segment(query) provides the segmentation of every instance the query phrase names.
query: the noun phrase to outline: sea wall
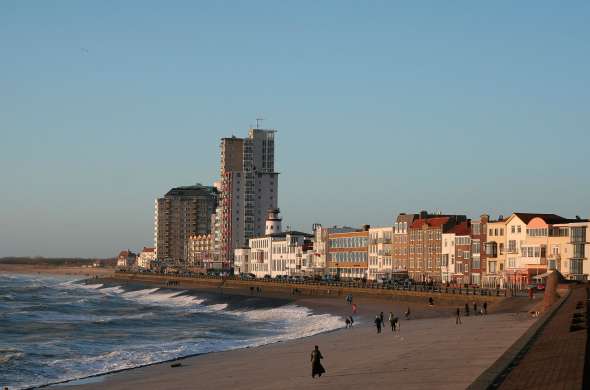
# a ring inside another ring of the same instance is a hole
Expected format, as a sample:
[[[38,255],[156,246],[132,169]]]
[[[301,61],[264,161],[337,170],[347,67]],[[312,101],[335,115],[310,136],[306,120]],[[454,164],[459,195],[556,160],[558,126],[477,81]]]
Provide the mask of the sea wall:
[[[450,290],[446,292],[417,291],[371,288],[346,287],[317,284],[300,284],[269,281],[209,278],[167,276],[166,275],[117,273],[110,277],[121,282],[151,284],[164,287],[172,286],[182,288],[214,288],[238,294],[248,294],[251,287],[260,288],[264,291],[265,295],[275,293],[282,295],[295,293],[304,296],[314,296],[337,297],[344,296],[350,293],[357,297],[363,297],[389,300],[393,299],[411,302],[425,302],[430,296],[437,302],[451,305],[475,302],[498,302],[506,298],[502,295],[484,295],[473,294],[474,290]]]

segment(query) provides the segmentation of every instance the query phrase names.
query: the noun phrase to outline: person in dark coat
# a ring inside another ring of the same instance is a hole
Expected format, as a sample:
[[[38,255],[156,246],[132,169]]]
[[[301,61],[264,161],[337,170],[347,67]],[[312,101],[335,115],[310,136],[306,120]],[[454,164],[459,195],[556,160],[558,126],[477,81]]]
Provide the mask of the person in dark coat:
[[[483,303],[484,315],[487,315],[487,301]]]
[[[461,313],[460,308],[457,308],[456,311],[456,324],[462,324],[461,319]]]
[[[323,359],[323,357],[317,345],[316,345],[314,349],[311,354],[312,372],[312,378],[315,378],[315,374],[321,377],[322,374],[326,372],[324,368],[321,363],[321,359]]]
[[[377,315],[374,321],[377,329],[377,333],[381,333],[382,321],[379,315]]]
[[[384,323],[384,313],[382,312],[381,311],[379,316],[381,321],[381,324],[383,327]]]
[[[469,307],[468,303],[465,303],[465,316],[469,316]]]

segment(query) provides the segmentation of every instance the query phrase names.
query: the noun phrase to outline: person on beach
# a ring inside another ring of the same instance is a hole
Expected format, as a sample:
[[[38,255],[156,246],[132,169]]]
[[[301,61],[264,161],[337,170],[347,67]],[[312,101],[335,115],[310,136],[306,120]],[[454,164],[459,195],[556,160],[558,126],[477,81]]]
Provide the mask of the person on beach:
[[[457,308],[456,311],[456,324],[462,324],[461,318],[460,316],[460,312],[461,314],[460,308]]]
[[[487,301],[483,303],[483,314],[486,315],[487,315]]]
[[[434,306],[434,301],[432,297],[429,297],[429,306]]]
[[[392,332],[395,332],[395,323],[394,321],[395,317],[391,311],[388,318],[391,328]]]
[[[323,359],[323,357],[317,345],[316,345],[314,349],[311,354],[312,372],[312,378],[315,378],[315,374],[321,377],[322,374],[326,372],[324,368],[321,363],[321,359]]]
[[[408,320],[410,319],[410,313],[411,315],[410,308],[411,307],[408,307],[406,312],[405,313],[405,319]]]
[[[374,322],[375,322],[376,328],[377,328],[377,332],[378,334],[381,333],[382,321],[380,316],[378,315],[377,315]]]
[[[477,308],[477,304],[474,300],[473,305],[474,315],[477,315],[478,313]]]
[[[382,312],[380,312],[380,318],[382,326],[384,325],[384,313]]]
[[[465,303],[465,316],[469,316],[469,307],[468,303]]]

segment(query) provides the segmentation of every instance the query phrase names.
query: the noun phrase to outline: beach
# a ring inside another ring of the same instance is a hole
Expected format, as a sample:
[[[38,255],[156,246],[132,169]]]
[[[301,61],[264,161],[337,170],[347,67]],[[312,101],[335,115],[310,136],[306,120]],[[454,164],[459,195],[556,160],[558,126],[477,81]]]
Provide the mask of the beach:
[[[49,266],[37,265],[15,264],[0,264],[0,273],[15,274],[37,274],[60,275],[76,275],[89,277],[94,276],[106,277],[114,274],[114,268],[106,267],[104,268],[98,267],[62,266]]]
[[[359,311],[354,329],[342,329],[299,339],[250,348],[205,354],[178,360],[180,367],[171,367],[171,361],[103,376],[88,381],[76,382],[56,386],[87,390],[98,389],[185,389],[189,388],[208,389],[297,389],[313,387],[323,389],[346,389],[373,388],[384,385],[404,389],[464,389],[499,358],[535,321],[524,314],[529,307],[539,302],[513,298],[490,307],[490,315],[462,317],[463,324],[455,325],[454,307],[422,304],[365,299],[357,300]],[[343,316],[350,313],[350,307],[340,298],[303,298],[293,298],[293,303],[311,308],[316,312],[325,312]],[[386,320],[390,310],[401,318],[401,331],[395,334],[386,326],[381,334],[377,334],[372,320],[379,311],[384,311]],[[320,378],[311,379],[310,353],[317,344],[324,357],[323,364],[328,372]],[[401,313],[411,305],[412,319],[406,321]]]

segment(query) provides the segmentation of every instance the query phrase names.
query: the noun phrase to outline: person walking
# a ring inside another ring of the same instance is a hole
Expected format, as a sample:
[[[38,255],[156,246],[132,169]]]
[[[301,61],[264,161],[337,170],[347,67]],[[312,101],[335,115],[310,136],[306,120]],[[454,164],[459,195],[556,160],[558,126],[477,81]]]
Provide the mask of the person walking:
[[[380,312],[380,318],[382,326],[384,325],[384,313],[382,312]]]
[[[474,315],[477,315],[478,314],[477,307],[477,302],[474,301],[473,303],[473,307]]]
[[[487,315],[487,302],[486,300],[483,304],[483,309],[484,313],[482,314]]]
[[[354,323],[354,321],[353,316],[349,316],[350,324],[350,328],[352,328]]]
[[[461,312],[460,308],[457,308],[456,311],[456,324],[462,324],[461,317]]]
[[[434,301],[432,297],[429,297],[429,306],[434,306]]]
[[[317,345],[316,345],[314,349],[311,354],[312,372],[312,378],[315,378],[315,374],[321,377],[322,374],[326,372],[324,368],[321,363],[321,359],[323,359],[323,357]]]
[[[392,312],[390,312],[389,315],[388,319],[391,327],[392,332],[395,332],[395,325],[394,318],[395,318]]]
[[[381,330],[382,322],[379,315],[377,315],[374,322],[376,326],[377,330],[377,333],[381,333]]]
[[[405,319],[408,320],[410,319],[410,313],[411,315],[410,308],[411,307],[408,307],[406,312],[405,313]]]
[[[398,317],[394,317],[394,330],[398,331],[399,333],[400,329],[400,323]]]
[[[469,307],[468,303],[465,303],[465,316],[469,316]]]
[[[349,317],[346,317],[345,322],[347,330],[350,326],[350,322]]]

